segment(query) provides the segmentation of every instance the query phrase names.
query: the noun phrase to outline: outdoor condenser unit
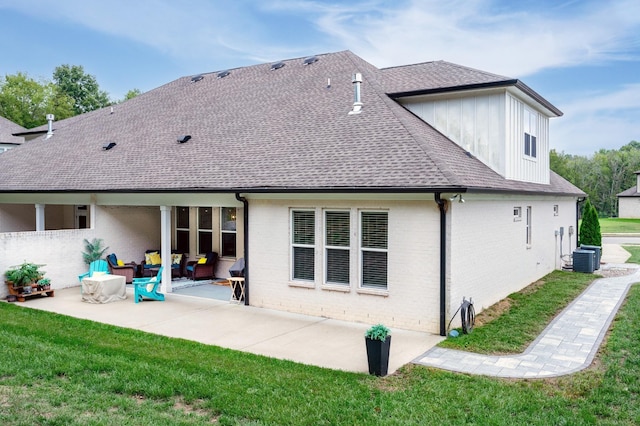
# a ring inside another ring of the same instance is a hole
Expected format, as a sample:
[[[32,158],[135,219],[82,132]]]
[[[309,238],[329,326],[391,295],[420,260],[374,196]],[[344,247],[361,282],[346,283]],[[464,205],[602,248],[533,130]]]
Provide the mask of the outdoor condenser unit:
[[[573,272],[593,273],[595,269],[595,251],[591,250],[577,249],[573,251]]]

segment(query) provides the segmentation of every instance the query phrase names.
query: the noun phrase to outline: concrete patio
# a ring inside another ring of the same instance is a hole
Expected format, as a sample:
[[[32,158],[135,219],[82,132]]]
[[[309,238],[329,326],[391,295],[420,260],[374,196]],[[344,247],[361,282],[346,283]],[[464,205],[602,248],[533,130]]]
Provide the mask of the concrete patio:
[[[369,325],[271,310],[235,304],[225,301],[168,293],[164,302],[150,301],[134,304],[133,290],[128,287],[126,300],[105,304],[93,304],[82,302],[79,287],[57,290],[53,298],[32,299],[18,305],[28,308],[39,309],[79,318],[135,329],[166,336],[181,338],[241,351],[339,370],[367,373],[368,369],[364,339],[364,334]],[[396,329],[392,329],[392,339],[389,369],[389,374],[413,360],[441,341],[442,337],[432,334]]]

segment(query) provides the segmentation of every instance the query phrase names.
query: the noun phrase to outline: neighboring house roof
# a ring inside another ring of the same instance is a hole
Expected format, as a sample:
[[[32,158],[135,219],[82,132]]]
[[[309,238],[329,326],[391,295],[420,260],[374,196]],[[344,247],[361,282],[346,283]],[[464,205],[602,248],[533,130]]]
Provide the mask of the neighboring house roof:
[[[640,197],[640,193],[638,193],[637,188],[637,186],[634,186],[622,192],[617,194],[617,197]]]
[[[348,51],[317,55],[318,61],[306,66],[302,58],[283,61],[284,66],[273,71],[270,63],[233,69],[227,77],[218,78],[216,73],[203,74],[204,78],[195,82],[190,76],[181,78],[110,108],[106,108],[56,122],[53,138],[36,138],[22,148],[0,158],[0,192],[67,191],[91,192],[196,191],[280,192],[285,191],[503,191],[584,195],[582,191],[552,172],[550,185],[528,183],[505,179],[392,99],[388,94],[406,85],[393,86],[393,69],[380,70]],[[353,103],[352,75],[361,72],[363,111],[349,116]],[[486,83],[493,74],[459,72],[450,84],[472,83],[474,74],[480,83]],[[187,143],[178,143],[176,139],[185,133],[192,136]],[[101,149],[106,142],[116,142],[112,150]],[[35,164],[39,166],[24,169],[23,164]],[[20,166],[20,175],[9,171]],[[456,70],[453,64],[441,63]]]
[[[23,127],[1,116],[0,117],[0,143],[9,144],[13,144],[18,145],[23,143],[24,139],[21,137],[13,136],[14,133],[19,133],[27,130]]]

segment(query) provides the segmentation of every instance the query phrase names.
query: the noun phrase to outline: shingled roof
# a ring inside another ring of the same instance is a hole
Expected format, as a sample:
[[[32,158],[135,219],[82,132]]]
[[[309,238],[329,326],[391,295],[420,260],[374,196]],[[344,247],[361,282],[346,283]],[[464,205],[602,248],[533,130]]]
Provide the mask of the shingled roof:
[[[0,143],[19,144],[23,143],[23,137],[18,137],[12,135],[15,133],[19,133],[27,130],[23,127],[1,116],[0,117]]]
[[[401,71],[390,69],[380,70],[348,51],[318,55],[316,62],[306,65],[303,58],[286,60],[281,68],[273,69],[269,63],[233,69],[221,79],[217,73],[202,74],[202,79],[184,77],[117,105],[56,122],[54,136],[48,139],[42,137],[0,156],[0,192],[65,191],[81,192],[212,191],[256,192],[261,191],[441,191],[452,190],[529,192],[579,195],[583,192],[553,173],[549,186],[506,180],[393,100],[388,94],[407,85],[390,77]],[[353,102],[352,74],[356,72],[363,74],[362,97],[364,108],[360,114],[349,115]],[[453,80],[473,81],[475,74],[458,70]],[[183,144],[176,141],[180,135],[190,135],[191,139]],[[115,142],[115,148],[103,151],[103,144]],[[23,164],[34,164],[38,167],[25,168]],[[485,73],[488,80],[494,75]]]

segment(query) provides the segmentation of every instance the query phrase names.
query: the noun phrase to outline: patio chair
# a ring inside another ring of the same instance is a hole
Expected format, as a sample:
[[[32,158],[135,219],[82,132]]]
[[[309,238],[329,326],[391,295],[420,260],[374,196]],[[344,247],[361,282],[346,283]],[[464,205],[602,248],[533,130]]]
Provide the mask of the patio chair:
[[[218,257],[218,254],[215,252],[208,252],[205,257],[198,261],[188,261],[185,270],[186,276],[191,278],[192,280],[203,279],[215,279],[215,269]]]
[[[134,303],[139,303],[144,298],[162,301],[166,300],[164,294],[158,292],[162,277],[163,268],[161,265],[156,276],[151,278],[133,278],[134,294]]]
[[[161,265],[161,258],[159,254],[161,250],[147,250],[145,253],[145,260],[142,261],[140,267],[142,277],[149,277],[153,276]],[[187,254],[175,250],[171,250],[171,266],[172,278],[177,278],[185,276],[185,268],[187,260]],[[158,257],[151,256],[158,253]]]
[[[93,276],[95,272],[102,272],[107,273],[109,270],[107,262],[102,259],[98,259],[100,260],[95,260],[90,263],[89,267],[89,271],[78,276],[80,283],[85,278],[89,278]]]
[[[138,269],[138,265],[134,262],[123,263],[120,261],[119,263],[117,256],[113,253],[106,257],[109,267],[110,274],[124,276],[127,284],[130,284],[137,275]]]

